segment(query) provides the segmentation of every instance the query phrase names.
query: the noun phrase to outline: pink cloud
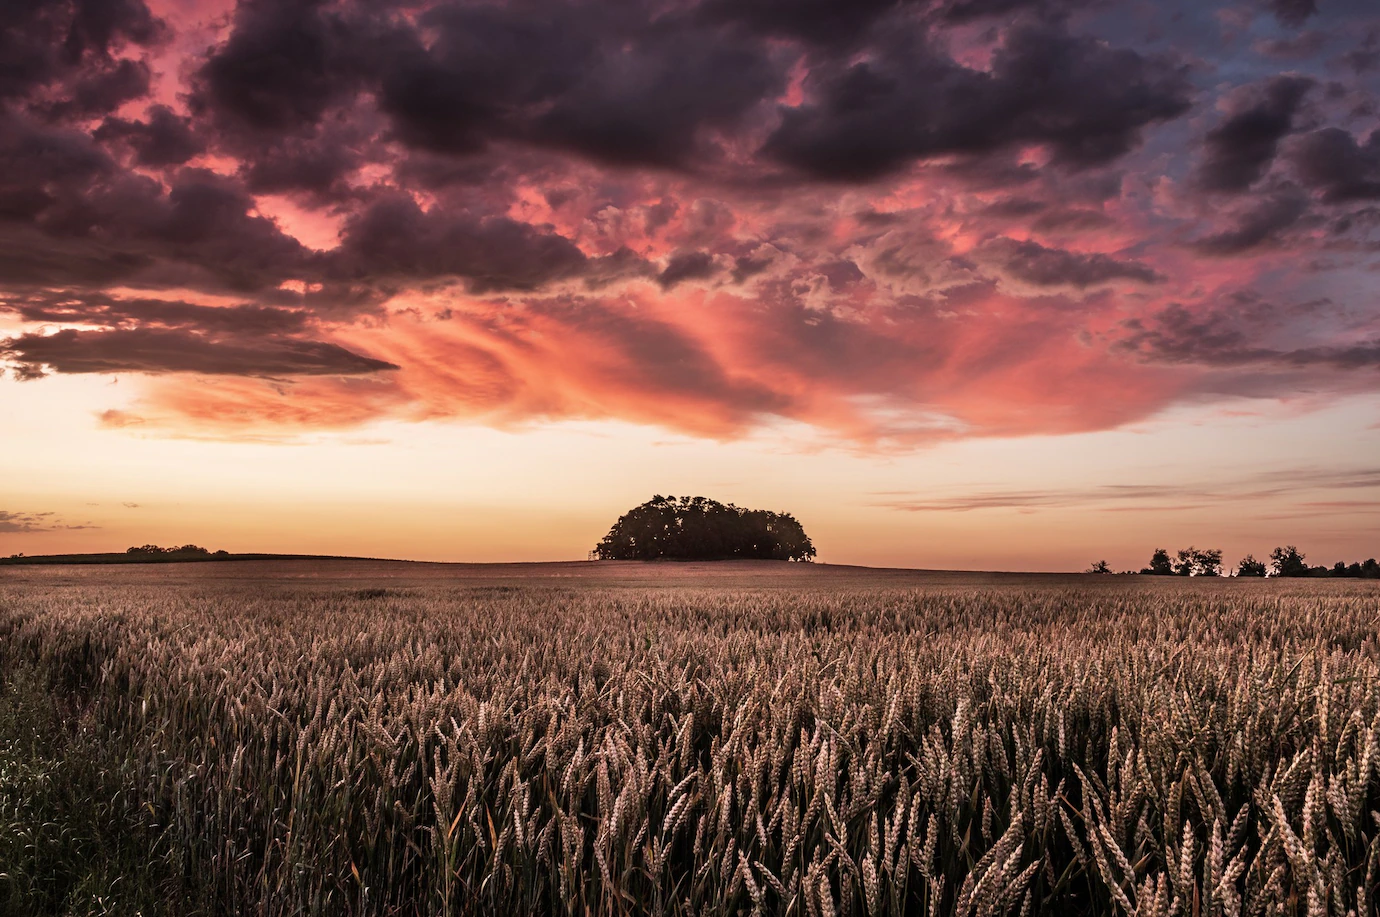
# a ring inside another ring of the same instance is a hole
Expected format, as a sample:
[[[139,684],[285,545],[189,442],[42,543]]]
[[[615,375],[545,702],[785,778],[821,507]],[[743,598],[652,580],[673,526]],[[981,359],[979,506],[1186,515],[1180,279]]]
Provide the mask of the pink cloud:
[[[425,3],[405,13],[352,1],[307,6],[169,1],[129,6],[101,32],[71,11],[17,19],[13,32],[38,64],[0,92],[0,192],[10,217],[0,226],[0,309],[20,327],[0,348],[16,375],[116,371],[141,377],[150,426],[344,427],[382,418],[464,417],[499,424],[568,417],[617,418],[725,438],[784,417],[866,445],[1103,429],[1142,419],[1184,400],[1374,391],[1380,328],[1363,282],[1372,201],[1380,197],[1380,145],[1342,108],[1366,80],[1325,95],[1303,44],[1282,76],[1276,58],[1248,48],[1199,52],[1254,55],[1240,85],[1206,85],[1186,57],[1045,14],[1044,0],[1020,0],[996,18],[967,3],[784,11],[773,2],[689,3],[660,11],[551,5],[541,17],[503,4]],[[81,37],[77,54],[53,50],[65,35]]]

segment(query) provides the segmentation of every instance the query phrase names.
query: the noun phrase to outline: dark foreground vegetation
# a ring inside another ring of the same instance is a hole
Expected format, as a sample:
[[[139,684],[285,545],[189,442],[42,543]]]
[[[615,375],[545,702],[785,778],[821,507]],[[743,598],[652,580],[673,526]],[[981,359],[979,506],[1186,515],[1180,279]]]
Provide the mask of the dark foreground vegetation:
[[[80,710],[78,694],[54,689],[40,667],[14,664],[12,656],[0,671],[0,915],[7,917],[40,917],[44,915],[176,915],[185,913],[177,852],[167,845],[173,839],[151,810],[139,808],[145,794],[137,777],[123,769],[128,759],[101,748],[102,730]]]
[[[338,565],[327,580],[197,578],[196,568],[135,568],[88,574],[33,569],[0,576],[0,914],[523,915],[565,914],[1020,915],[1373,915],[1380,874],[1380,651],[1376,644],[1378,591],[1371,583],[1282,580],[1232,584],[1210,579],[890,578],[885,588],[818,569],[805,586],[714,587],[665,567],[674,588],[469,581],[341,581]]]
[[[591,553],[594,558],[602,560],[714,560],[743,559],[812,561],[817,551],[799,523],[791,514],[746,509],[697,496],[676,498],[657,496],[622,515]]]

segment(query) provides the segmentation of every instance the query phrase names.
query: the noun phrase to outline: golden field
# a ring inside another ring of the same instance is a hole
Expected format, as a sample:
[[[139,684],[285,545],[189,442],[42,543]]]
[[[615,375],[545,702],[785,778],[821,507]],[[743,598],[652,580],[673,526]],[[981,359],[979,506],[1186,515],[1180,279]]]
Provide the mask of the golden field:
[[[145,567],[9,567],[0,572],[0,794],[0,913],[339,914],[789,914],[816,917],[913,914],[1370,915],[1380,880],[1380,653],[1380,584],[1343,580],[1245,581],[1165,578],[932,573],[776,563],[457,565],[279,561]],[[90,819],[61,795],[67,785],[100,801]]]

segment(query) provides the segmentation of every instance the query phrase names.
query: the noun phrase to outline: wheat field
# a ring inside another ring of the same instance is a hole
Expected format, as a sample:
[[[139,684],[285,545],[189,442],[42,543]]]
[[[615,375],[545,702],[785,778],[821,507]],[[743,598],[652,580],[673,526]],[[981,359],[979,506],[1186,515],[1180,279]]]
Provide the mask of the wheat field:
[[[34,684],[57,706],[62,735],[83,738],[83,766],[120,817],[167,913],[293,915],[647,914],[852,916],[909,914],[1372,915],[1380,882],[1380,654],[1380,590],[1374,583],[927,574],[774,564],[673,565],[595,564],[478,568],[278,563],[146,568],[14,568],[0,573],[0,672],[9,685]],[[24,819],[36,778],[10,755],[0,789],[0,913],[133,913],[118,884],[52,896],[34,867],[46,839]]]

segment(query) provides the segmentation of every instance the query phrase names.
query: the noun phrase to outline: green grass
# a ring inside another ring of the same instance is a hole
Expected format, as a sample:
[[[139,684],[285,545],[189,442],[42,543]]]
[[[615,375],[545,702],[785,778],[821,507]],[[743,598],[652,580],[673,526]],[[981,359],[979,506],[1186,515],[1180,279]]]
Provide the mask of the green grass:
[[[0,917],[39,917],[43,915],[141,915],[186,914],[186,909],[169,910],[167,902],[187,900],[168,858],[160,849],[161,832],[149,810],[141,810],[127,776],[111,769],[103,759],[102,745],[79,710],[68,708],[29,665],[4,674],[0,689]]]

